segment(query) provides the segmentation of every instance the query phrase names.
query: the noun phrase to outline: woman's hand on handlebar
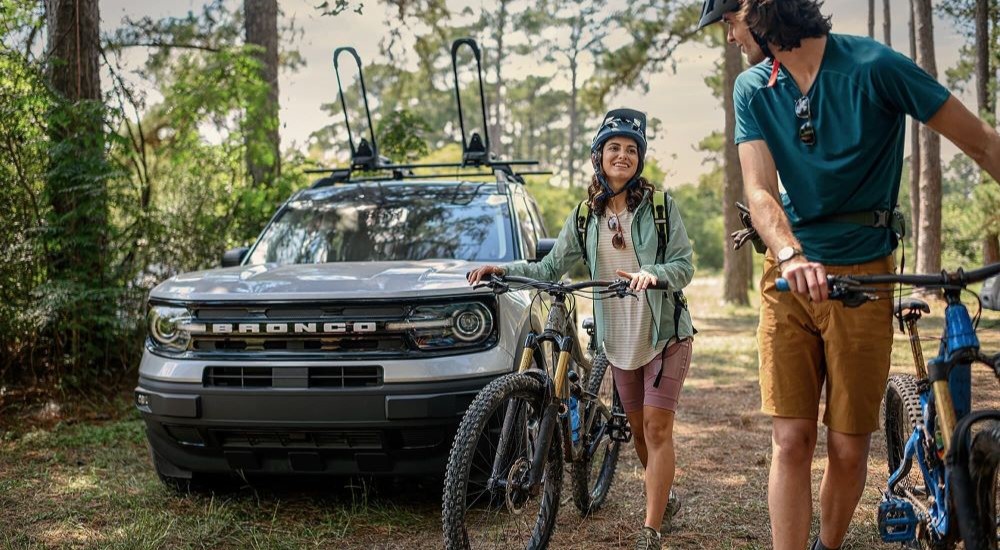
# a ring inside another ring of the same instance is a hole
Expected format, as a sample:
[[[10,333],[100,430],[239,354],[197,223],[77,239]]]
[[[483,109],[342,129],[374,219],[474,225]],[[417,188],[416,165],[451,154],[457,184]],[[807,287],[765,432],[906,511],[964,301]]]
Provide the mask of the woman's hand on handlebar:
[[[825,268],[821,263],[811,262],[800,256],[787,261],[780,268],[781,277],[787,280],[789,289],[794,292],[808,294],[812,302],[823,302],[829,298],[829,290]]]
[[[615,274],[631,281],[629,287],[634,291],[643,291],[651,287],[655,287],[659,280],[653,275],[644,271],[640,271],[635,273],[631,273],[618,269]]]
[[[505,274],[504,268],[494,265],[485,265],[467,273],[467,279],[470,285],[474,285],[479,283],[484,280],[488,281],[491,275],[497,275],[501,276]]]

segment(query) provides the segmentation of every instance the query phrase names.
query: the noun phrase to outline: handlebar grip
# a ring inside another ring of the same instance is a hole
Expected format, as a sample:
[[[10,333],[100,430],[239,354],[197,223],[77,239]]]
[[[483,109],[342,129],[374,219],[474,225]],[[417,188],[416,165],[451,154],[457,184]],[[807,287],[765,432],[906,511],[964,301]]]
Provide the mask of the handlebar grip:
[[[791,290],[788,281],[782,277],[778,277],[775,282],[776,289],[780,292],[787,292]]]
[[[666,281],[662,280],[658,280],[655,285],[650,285],[647,289],[658,290],[668,290],[671,288]]]

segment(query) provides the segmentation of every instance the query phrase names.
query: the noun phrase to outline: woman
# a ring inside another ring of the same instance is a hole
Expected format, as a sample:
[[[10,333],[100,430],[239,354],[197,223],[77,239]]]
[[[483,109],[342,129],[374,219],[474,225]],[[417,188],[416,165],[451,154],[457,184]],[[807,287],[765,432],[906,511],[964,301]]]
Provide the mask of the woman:
[[[670,501],[668,520],[680,506],[671,491],[675,468],[673,426],[678,397],[690,363],[693,332],[687,308],[675,303],[675,292],[687,285],[693,277],[692,249],[678,210],[669,196],[666,201],[669,232],[661,255],[658,251],[660,242],[653,214],[653,186],[641,176],[647,145],[645,135],[646,119],[643,113],[629,109],[610,110],[592,142],[591,156],[595,173],[588,191],[590,212],[582,247],[577,234],[577,216],[575,211],[568,217],[551,252],[539,263],[514,262],[503,266],[487,265],[470,272],[468,279],[472,285],[493,274],[525,276],[542,280],[556,280],[580,259],[585,259],[592,279],[605,280],[623,277],[631,280],[631,286],[643,299],[609,299],[594,302],[597,336],[606,353],[634,436],[635,449],[645,469],[646,507],[645,524],[637,534],[636,549],[660,549],[660,528]],[[670,291],[646,289],[660,281],[667,281]]]

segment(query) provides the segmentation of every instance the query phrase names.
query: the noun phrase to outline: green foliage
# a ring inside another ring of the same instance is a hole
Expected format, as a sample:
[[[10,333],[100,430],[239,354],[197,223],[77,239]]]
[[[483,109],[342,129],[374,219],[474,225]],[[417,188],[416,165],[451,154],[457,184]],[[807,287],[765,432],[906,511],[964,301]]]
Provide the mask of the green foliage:
[[[723,266],[724,225],[722,217],[722,171],[718,168],[711,173],[701,176],[698,184],[687,184],[671,189],[671,193],[681,214],[693,248],[695,264],[699,270],[721,270]]]
[[[425,136],[432,130],[430,126],[422,117],[410,110],[403,109],[393,112],[381,120],[377,128],[378,143],[381,154],[390,158],[395,162],[412,162],[419,158],[427,155],[429,151]]]
[[[981,243],[984,235],[1000,233],[1000,186],[980,184],[980,170],[966,155],[958,154],[952,159],[947,168],[943,184],[942,221],[942,240],[946,245],[943,250],[942,265],[950,269],[981,265],[983,261]]]
[[[0,182],[0,202],[3,206],[4,229],[0,233],[0,380],[19,366],[18,358],[30,355],[46,344],[39,337],[52,316],[51,311],[36,292],[45,275],[46,249],[43,237],[47,226],[47,211],[43,197],[45,176],[48,169],[46,127],[44,122],[53,100],[44,85],[41,73],[13,49],[8,49],[6,39],[0,50]],[[34,24],[29,11],[17,11],[23,4],[5,2],[0,9],[21,21],[25,27]]]
[[[130,21],[105,40],[103,66],[112,72],[111,86],[103,102],[67,103],[47,89],[43,61],[31,56],[34,37],[44,34],[44,17],[37,4],[25,1],[0,4],[6,18],[0,34],[0,176],[11,185],[0,186],[0,203],[5,205],[5,229],[0,236],[0,382],[24,380],[58,389],[114,385],[131,376],[141,351],[145,299],[151,286],[174,273],[215,266],[225,248],[250,242],[285,198],[305,181],[302,156],[290,156],[284,173],[266,188],[254,188],[245,172],[247,118],[266,98],[267,84],[261,81],[252,48],[243,46],[242,14],[218,1],[187,17]],[[148,105],[142,92],[126,82],[119,64],[126,51],[134,47],[151,47],[149,57],[137,73],[163,97],[158,103]],[[283,59],[294,65],[297,55],[290,51]]]

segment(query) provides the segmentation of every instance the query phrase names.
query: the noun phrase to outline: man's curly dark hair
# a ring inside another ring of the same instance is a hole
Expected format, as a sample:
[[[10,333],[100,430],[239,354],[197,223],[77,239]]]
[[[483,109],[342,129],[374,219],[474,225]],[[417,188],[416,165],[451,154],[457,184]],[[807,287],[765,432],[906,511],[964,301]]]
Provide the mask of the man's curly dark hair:
[[[739,15],[746,23],[751,31],[767,42],[775,45],[779,51],[788,51],[801,46],[801,39],[824,37],[831,32],[830,16],[825,16],[820,12],[823,2],[815,0],[743,0]]]

